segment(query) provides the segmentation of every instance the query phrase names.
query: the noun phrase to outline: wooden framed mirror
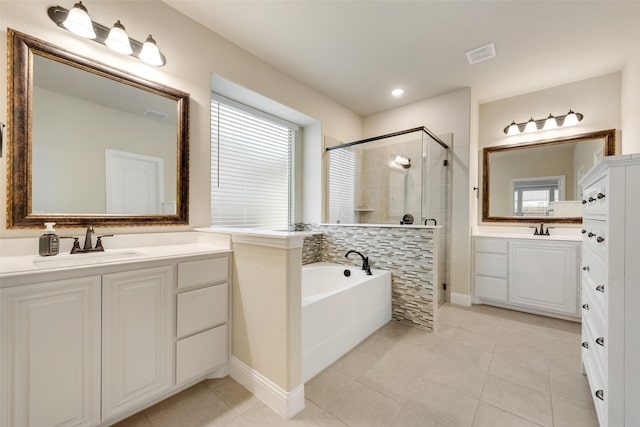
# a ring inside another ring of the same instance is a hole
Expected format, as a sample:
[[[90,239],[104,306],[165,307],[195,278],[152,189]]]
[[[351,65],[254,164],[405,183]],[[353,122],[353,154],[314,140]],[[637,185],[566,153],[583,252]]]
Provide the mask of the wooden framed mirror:
[[[8,115],[7,228],[40,228],[44,222],[56,222],[58,227],[93,226],[188,225],[189,143],[189,94],[157,83],[151,82],[79,56],[27,35],[8,29]]]
[[[615,130],[612,129],[567,137],[537,141],[531,143],[489,147],[483,149],[482,218],[482,222],[499,223],[532,223],[536,222],[559,223],[580,223],[582,219],[581,191],[579,180],[604,156],[615,155]]]

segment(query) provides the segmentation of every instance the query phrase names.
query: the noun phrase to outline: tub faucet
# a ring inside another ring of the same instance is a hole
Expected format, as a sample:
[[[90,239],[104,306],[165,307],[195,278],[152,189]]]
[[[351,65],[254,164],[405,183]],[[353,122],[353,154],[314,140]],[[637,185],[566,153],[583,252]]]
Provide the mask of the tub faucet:
[[[428,218],[424,220],[424,225],[428,225],[428,222],[433,221],[435,227],[436,225],[437,227],[437,220],[434,218]]]
[[[357,251],[353,250],[349,250],[345,255],[346,258],[349,258],[350,253],[354,253],[358,255],[362,258],[363,262],[362,266],[362,270],[365,270],[367,275],[372,275],[371,269],[370,268],[369,261],[368,257],[366,257],[361,253]]]

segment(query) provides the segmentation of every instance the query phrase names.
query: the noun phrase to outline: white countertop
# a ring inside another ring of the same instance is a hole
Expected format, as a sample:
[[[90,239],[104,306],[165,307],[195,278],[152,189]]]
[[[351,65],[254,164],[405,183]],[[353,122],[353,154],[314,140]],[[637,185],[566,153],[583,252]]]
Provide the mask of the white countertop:
[[[582,235],[575,236],[571,235],[539,235],[514,233],[480,232],[474,232],[471,237],[483,237],[498,238],[521,239],[537,240],[558,241],[571,241],[582,242]]]
[[[581,230],[582,226],[578,224],[567,226],[557,226],[550,223],[550,235],[534,235],[533,226],[489,226],[485,225],[473,227],[471,235],[475,237],[507,238],[512,239],[525,239],[557,241],[571,241],[582,242],[582,237]],[[545,223],[545,230],[547,226]]]
[[[38,238],[14,239],[1,239],[0,280],[21,275],[36,273],[53,273],[92,269],[100,267],[115,266],[168,259],[230,252],[230,246],[228,241],[199,233],[189,232],[180,233],[157,233],[142,235],[127,235],[115,236],[109,240],[104,239],[105,252],[94,252],[70,254],[71,242],[65,239],[61,245],[61,251],[57,256],[43,257],[37,254]]]

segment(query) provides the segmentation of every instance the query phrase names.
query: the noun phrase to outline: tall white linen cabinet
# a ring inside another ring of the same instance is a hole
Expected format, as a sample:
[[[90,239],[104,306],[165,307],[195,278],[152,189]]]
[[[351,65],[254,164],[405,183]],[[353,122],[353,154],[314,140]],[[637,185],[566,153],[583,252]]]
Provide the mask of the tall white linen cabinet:
[[[584,176],[580,183],[584,190],[582,203],[584,207],[583,221],[582,282],[582,358],[584,370],[587,376],[601,427],[631,427],[640,426],[640,193],[640,153],[606,158]]]

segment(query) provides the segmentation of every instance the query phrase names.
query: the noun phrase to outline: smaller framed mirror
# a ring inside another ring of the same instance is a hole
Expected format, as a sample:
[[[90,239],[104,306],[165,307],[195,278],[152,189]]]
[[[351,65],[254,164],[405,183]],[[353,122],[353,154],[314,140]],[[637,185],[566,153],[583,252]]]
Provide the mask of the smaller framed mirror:
[[[580,179],[605,156],[615,155],[615,129],[561,138],[537,141],[531,143],[489,147],[483,149],[482,222],[523,223],[538,222],[542,221],[552,223],[578,223],[582,221],[581,189],[579,185]]]
[[[189,140],[189,94],[109,67],[8,28],[8,117],[7,228],[40,228],[44,222],[56,222],[58,227],[98,226],[188,225]]]

